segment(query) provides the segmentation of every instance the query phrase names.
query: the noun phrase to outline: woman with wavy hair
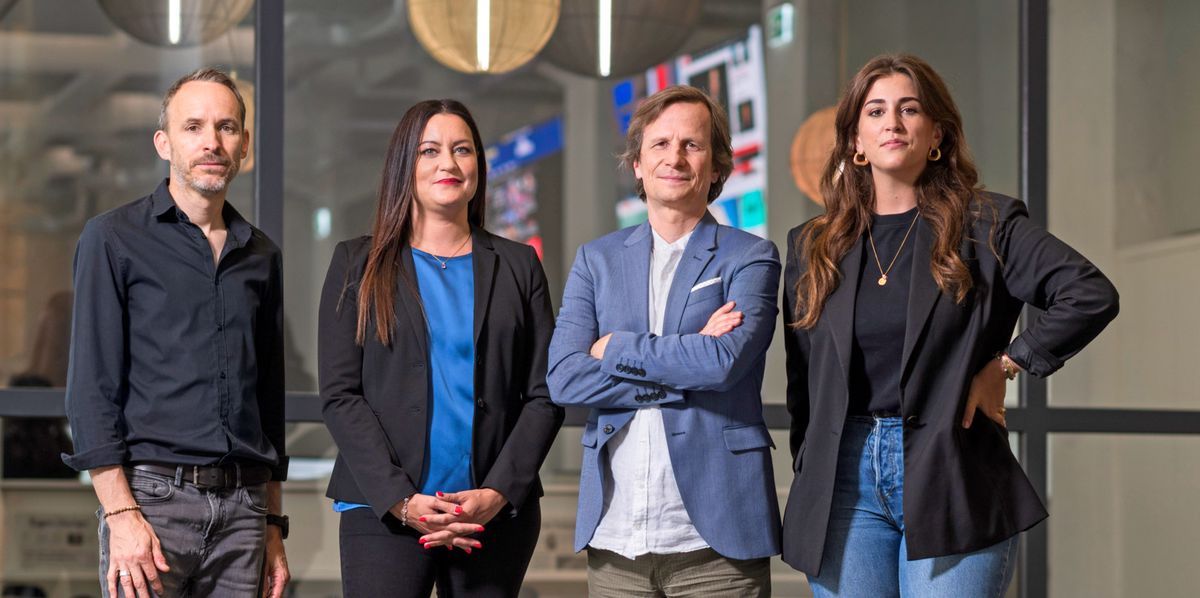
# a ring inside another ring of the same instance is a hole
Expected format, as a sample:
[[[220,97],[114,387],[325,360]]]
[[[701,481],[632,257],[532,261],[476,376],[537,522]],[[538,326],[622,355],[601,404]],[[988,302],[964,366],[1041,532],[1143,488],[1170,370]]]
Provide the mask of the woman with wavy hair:
[[[541,485],[537,474],[561,423],[564,411],[550,402],[545,377],[553,319],[545,275],[533,248],[497,237],[483,229],[486,164],[478,128],[464,105],[450,99],[418,102],[404,114],[394,132],[385,161],[372,235],[338,243],[326,278],[319,311],[319,370],[324,419],[339,451],[327,492],[340,516],[340,546],[344,595],[348,597],[428,597],[435,584],[441,596],[516,597],[539,535]]]
[[[1044,519],[1046,510],[1009,449],[1004,403],[1006,381],[1021,375],[1048,376],[1093,339],[1118,312],[1118,293],[1106,277],[1080,254],[1032,222],[1022,201],[983,191],[963,133],[961,116],[942,79],[926,62],[912,55],[883,55],[870,60],[851,81],[836,110],[836,144],[821,181],[825,213],[790,231],[784,282],[788,389],[794,478],[784,518],[784,561],[807,574],[816,596],[1001,596],[1012,579],[1019,533]],[[1044,311],[1013,337],[1019,313],[1026,303]]]

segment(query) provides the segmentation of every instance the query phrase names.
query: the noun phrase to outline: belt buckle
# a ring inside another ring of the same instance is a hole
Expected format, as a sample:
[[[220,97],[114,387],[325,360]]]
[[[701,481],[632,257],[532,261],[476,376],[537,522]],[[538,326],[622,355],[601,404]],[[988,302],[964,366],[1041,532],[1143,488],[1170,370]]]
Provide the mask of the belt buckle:
[[[192,481],[193,485],[200,486],[199,475],[199,465],[193,465],[193,477]]]

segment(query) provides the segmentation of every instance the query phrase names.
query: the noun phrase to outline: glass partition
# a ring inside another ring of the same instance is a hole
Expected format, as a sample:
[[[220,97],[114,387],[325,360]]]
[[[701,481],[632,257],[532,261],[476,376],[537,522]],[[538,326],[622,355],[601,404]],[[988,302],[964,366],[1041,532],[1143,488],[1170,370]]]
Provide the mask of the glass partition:
[[[1200,48],[1193,41],[1200,23],[1200,4],[1154,0],[1053,0],[1050,4],[1049,67],[1049,229],[1089,257],[1113,280],[1121,294],[1121,313],[1098,340],[1050,379],[1050,401],[1053,406],[1182,409],[1200,409],[1190,368],[1200,316],[1194,306],[1200,304],[1200,272],[1193,266],[1200,257],[1200,202],[1196,202],[1190,175],[1200,155],[1200,118],[1192,108],[1200,102]]]

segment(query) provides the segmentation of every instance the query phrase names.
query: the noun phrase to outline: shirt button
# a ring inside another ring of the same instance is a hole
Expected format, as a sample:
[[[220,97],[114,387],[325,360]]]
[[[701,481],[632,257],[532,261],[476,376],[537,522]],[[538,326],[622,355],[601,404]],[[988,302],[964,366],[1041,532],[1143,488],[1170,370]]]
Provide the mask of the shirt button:
[[[476,402],[476,407],[482,410],[485,406],[484,399],[481,397],[477,397]]]
[[[221,372],[219,376],[222,379],[226,379],[226,374],[225,372]]]
[[[613,426],[610,424],[604,426],[603,431],[606,434],[612,434],[614,430]]]
[[[217,330],[219,331],[223,331],[223,325],[219,324],[217,326]]]

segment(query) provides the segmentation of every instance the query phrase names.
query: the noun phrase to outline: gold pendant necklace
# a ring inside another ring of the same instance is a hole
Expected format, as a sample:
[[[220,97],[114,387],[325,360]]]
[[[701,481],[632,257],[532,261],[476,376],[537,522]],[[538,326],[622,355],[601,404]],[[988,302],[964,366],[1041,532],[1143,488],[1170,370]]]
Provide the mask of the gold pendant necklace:
[[[910,233],[911,233],[920,214],[919,209],[905,234],[896,253],[886,269],[883,268],[873,239],[872,226],[868,226],[868,234],[871,248],[878,268],[881,274],[877,281],[878,286],[885,286],[888,281],[888,274],[894,265],[900,254]]]

